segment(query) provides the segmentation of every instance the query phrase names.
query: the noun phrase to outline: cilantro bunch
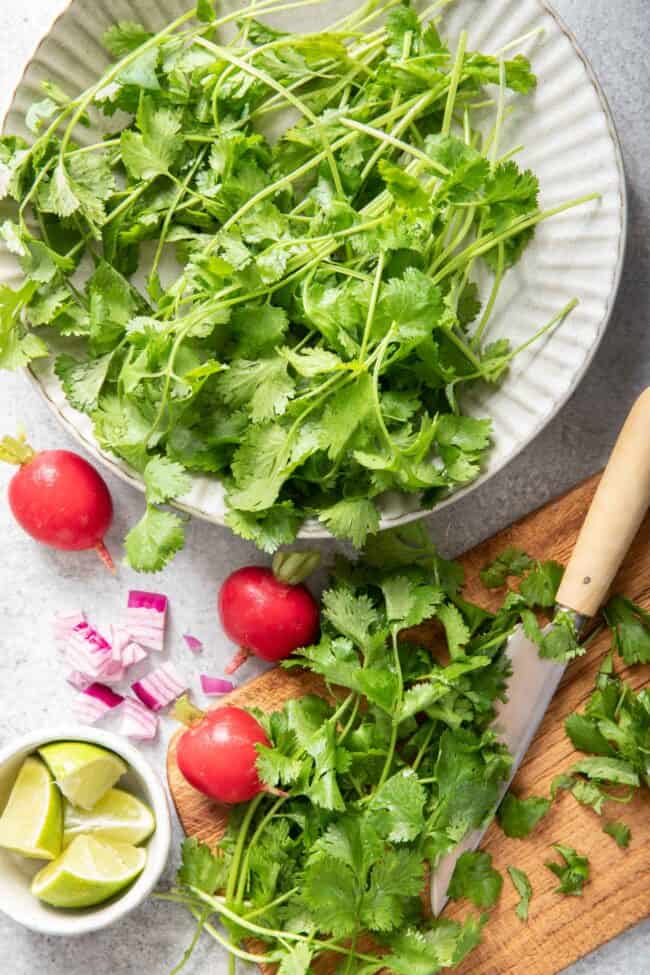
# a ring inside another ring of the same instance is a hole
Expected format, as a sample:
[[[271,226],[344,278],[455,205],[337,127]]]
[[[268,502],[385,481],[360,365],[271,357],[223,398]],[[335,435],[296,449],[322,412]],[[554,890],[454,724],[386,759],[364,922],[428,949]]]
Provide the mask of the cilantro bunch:
[[[264,793],[244,807],[232,809],[227,833],[214,853],[192,840],[185,841],[178,888],[166,896],[187,906],[207,933],[229,949],[232,957],[279,964],[281,972],[305,975],[322,955],[337,955],[345,974],[391,971],[399,975],[431,975],[460,961],[479,940],[484,918],[470,917],[463,923],[428,919],[426,877],[440,857],[492,816],[512,760],[490,727],[496,702],[504,696],[509,670],[503,647],[517,620],[510,610],[494,615],[461,599],[462,569],[438,557],[420,525],[374,539],[362,563],[339,562],[323,599],[322,638],[283,665],[304,668],[324,678],[330,699],[307,695],[270,714],[258,714],[273,747],[258,746],[258,772],[275,796]],[[226,927],[226,937],[208,919],[215,914]],[[423,645],[431,642],[432,628],[438,645],[434,653]]]
[[[77,96],[49,82],[26,116],[33,142],[10,136],[0,139],[0,192],[16,201],[15,219],[4,222],[0,232],[22,265],[25,279],[20,289],[0,288],[0,366],[14,369],[56,352],[56,372],[71,405],[91,416],[97,441],[143,475],[147,488],[147,511],[127,543],[127,557],[137,570],[159,570],[183,544],[183,520],[160,506],[189,490],[189,472],[216,475],[227,491],[227,524],[268,552],[293,539],[306,518],[315,517],[335,535],[359,545],[380,526],[378,500],[386,491],[418,493],[426,506],[477,476],[491,440],[491,421],[463,415],[462,394],[475,383],[497,384],[517,350],[505,339],[485,340],[503,275],[519,258],[540,221],[584,200],[543,212],[538,207],[538,183],[501,147],[507,89],[524,96],[536,86],[527,59],[467,51],[465,34],[451,51],[428,16],[446,5],[440,0],[421,15],[404,3],[369,1],[322,34],[280,33],[255,19],[287,5],[265,0],[218,16],[204,0],[155,36],[133,22],[114,25],[103,40],[116,61],[88,90]],[[474,278],[481,262],[495,274],[491,295],[482,309]],[[86,137],[90,120],[104,133],[97,143]],[[562,320],[572,303],[529,341]]]

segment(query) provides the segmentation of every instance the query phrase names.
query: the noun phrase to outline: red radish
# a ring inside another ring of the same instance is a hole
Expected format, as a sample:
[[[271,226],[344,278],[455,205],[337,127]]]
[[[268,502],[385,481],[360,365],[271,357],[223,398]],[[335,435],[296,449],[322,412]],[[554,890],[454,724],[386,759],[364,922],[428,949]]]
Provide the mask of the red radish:
[[[268,662],[276,662],[287,657],[298,648],[312,643],[317,639],[319,628],[319,606],[307,589],[297,582],[314,568],[316,553],[283,553],[274,560],[273,570],[257,566],[250,566],[237,570],[226,579],[219,593],[218,606],[221,621],[226,634],[242,648],[226,669],[226,673],[231,674],[242,665],[251,653]]]
[[[17,438],[5,437],[0,443],[0,460],[19,465],[19,469],[9,484],[9,503],[14,516],[23,529],[36,540],[56,549],[74,551],[95,549],[104,563],[112,571],[116,570],[103,540],[112,520],[113,510],[112,501],[107,485],[97,471],[82,457],[69,451],[57,450],[36,453],[25,441],[24,435]]]
[[[210,711],[189,727],[180,737],[177,747],[177,761],[179,769],[190,784],[204,794],[221,803],[234,804],[250,800],[265,789],[259,778],[256,766],[257,753],[256,744],[262,744],[269,747],[270,742],[258,721],[243,709],[231,706]],[[194,709],[195,716],[201,715]]]

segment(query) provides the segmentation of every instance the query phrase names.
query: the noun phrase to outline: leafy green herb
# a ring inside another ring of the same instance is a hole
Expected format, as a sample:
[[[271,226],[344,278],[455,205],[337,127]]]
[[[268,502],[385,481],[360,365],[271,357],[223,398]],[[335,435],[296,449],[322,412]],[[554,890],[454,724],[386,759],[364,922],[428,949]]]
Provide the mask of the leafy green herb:
[[[540,797],[531,797],[521,800],[509,792],[505,797],[500,806],[497,813],[499,824],[506,835],[511,838],[524,838],[530,835],[538,823],[547,813],[551,804],[550,800]]]
[[[631,834],[630,828],[624,823],[620,821],[608,820],[603,824],[603,831],[614,839],[619,847],[624,849],[628,847],[630,842]]]
[[[528,877],[524,871],[513,866],[508,866],[507,870],[514,887],[521,898],[515,910],[517,917],[524,922],[528,920],[529,906],[533,891]]]
[[[503,879],[500,873],[492,867],[492,859],[491,855],[482,851],[471,852],[466,851],[458,859],[449,885],[448,894],[451,899],[467,898],[478,907],[487,908],[493,906],[499,898],[503,884]]]
[[[561,883],[556,889],[557,893],[578,896],[582,895],[584,885],[589,881],[590,873],[589,861],[586,857],[579,855],[573,848],[556,843],[553,846],[564,862],[547,861],[545,866],[552,871]]]
[[[614,646],[627,665],[642,664],[650,663],[650,615],[637,604],[623,596],[618,595],[609,600],[603,611],[604,617],[614,634]]]
[[[498,588],[504,586],[509,576],[521,576],[533,566],[533,560],[523,551],[514,547],[509,547],[499,554],[497,558],[481,570],[480,577],[483,584],[488,588]]]
[[[535,175],[502,158],[500,120],[487,139],[475,112],[484,85],[499,85],[525,96],[536,84],[527,60],[519,55],[505,62],[464,47],[450,52],[433,25],[404,3],[355,9],[328,32],[305,35],[280,32],[256,20],[254,2],[232,13],[203,0],[156,35],[129,20],[110,26],[103,41],[115,60],[86,92],[69,94],[49,83],[27,113],[31,145],[11,135],[0,138],[0,188],[16,205],[0,232],[25,273],[20,290],[0,289],[0,367],[16,369],[50,353],[69,404],[91,417],[99,444],[141,473],[155,457],[218,478],[226,488],[227,524],[268,552],[292,540],[307,518],[317,517],[333,534],[360,547],[379,529],[381,497],[391,491],[420,495],[427,506],[478,476],[491,446],[491,422],[464,414],[465,393],[478,382],[497,384],[516,353],[505,338],[490,343],[487,332],[503,270],[517,262],[541,221],[590,197],[542,212]],[[182,545],[182,525],[170,513],[148,508],[144,521],[128,535],[127,560],[138,570],[160,569]],[[548,606],[556,576],[534,567],[523,583],[529,600]],[[482,264],[497,274],[491,302],[482,311],[475,278]],[[110,135],[89,143],[79,132],[99,112]],[[465,634],[448,609],[443,615],[457,653],[464,648]],[[297,114],[271,142],[266,134],[287,105]],[[559,324],[575,305],[573,301],[534,337]],[[220,28],[237,19],[239,30],[223,41]],[[523,562],[509,555],[511,574],[522,571]],[[47,344],[35,330],[48,325]]]

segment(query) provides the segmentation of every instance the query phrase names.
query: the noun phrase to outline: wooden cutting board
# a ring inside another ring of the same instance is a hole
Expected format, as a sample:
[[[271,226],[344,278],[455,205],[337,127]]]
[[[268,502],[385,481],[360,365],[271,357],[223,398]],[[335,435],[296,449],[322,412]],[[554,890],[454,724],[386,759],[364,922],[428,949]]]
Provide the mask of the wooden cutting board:
[[[513,912],[518,899],[507,876],[499,904],[492,910],[481,945],[456,972],[463,975],[552,975],[650,914],[650,801],[647,794],[627,805],[609,803],[605,814],[626,821],[633,834],[628,850],[622,851],[602,830],[597,814],[563,794],[530,839],[510,840],[493,824],[485,837],[483,848],[493,854],[495,866],[503,872],[511,864],[527,871],[534,890],[528,924],[521,923]],[[460,560],[466,569],[466,597],[495,609],[504,594],[485,592],[478,577],[481,567],[509,545],[519,546],[536,558],[567,562],[598,481],[595,476],[462,556]],[[583,707],[592,690],[597,669],[611,642],[605,632],[591,644],[587,655],[572,664],[515,779],[513,789],[518,796],[548,795],[551,779],[578,758],[564,732],[563,721],[568,714]],[[175,762],[175,738],[170,742],[167,769],[171,793],[184,832],[212,844],[222,835],[228,811],[199,794],[183,779]],[[269,711],[279,708],[284,701],[309,693],[324,693],[322,682],[313,675],[274,669],[230,694],[222,703],[257,706]],[[552,842],[566,843],[589,857],[593,876],[582,897],[564,897],[553,892],[557,880],[543,864],[554,855]],[[650,515],[643,525],[614,586],[650,610]],[[635,689],[649,681],[650,667],[619,670]],[[449,904],[445,916],[461,917],[468,912],[465,905]]]

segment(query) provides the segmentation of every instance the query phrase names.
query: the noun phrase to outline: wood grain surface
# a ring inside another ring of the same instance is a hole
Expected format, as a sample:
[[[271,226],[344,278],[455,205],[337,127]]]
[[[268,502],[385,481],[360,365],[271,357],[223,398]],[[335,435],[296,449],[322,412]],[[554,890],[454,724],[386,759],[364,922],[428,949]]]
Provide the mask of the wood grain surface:
[[[494,856],[495,866],[503,872],[511,864],[527,871],[534,891],[527,925],[518,920],[513,911],[518,899],[507,876],[499,904],[492,910],[482,943],[457,971],[458,975],[552,975],[650,914],[650,802],[647,794],[626,805],[608,804],[606,816],[623,819],[633,831],[630,847],[624,852],[601,829],[601,822],[593,811],[580,805],[568,793],[559,798],[532,837],[525,840],[510,840],[493,824],[482,846]],[[532,556],[566,563],[598,482],[596,476],[465,554],[461,559],[466,571],[465,596],[493,609],[503,598],[503,592],[486,593],[477,577],[482,566],[510,544],[523,548]],[[568,714],[583,707],[592,690],[597,669],[611,642],[605,631],[591,643],[587,656],[573,662],[514,781],[513,791],[521,797],[548,794],[551,779],[579,757],[564,734],[563,721]],[[175,738],[170,744],[167,769],[171,794],[185,832],[213,844],[223,832],[228,812],[198,793],[183,779],[175,762]],[[321,680],[310,674],[274,669],[233,692],[223,703],[257,706],[270,711],[305,693],[325,693]],[[593,876],[582,897],[564,897],[553,892],[558,881],[543,864],[554,857],[552,842],[562,842],[589,856]],[[650,609],[650,520],[646,518],[613,587]],[[650,667],[622,668],[618,660],[618,671],[636,688],[648,682]],[[451,903],[444,915],[459,918],[468,912],[465,906]],[[437,632],[426,624],[419,629],[421,637],[432,643]]]

